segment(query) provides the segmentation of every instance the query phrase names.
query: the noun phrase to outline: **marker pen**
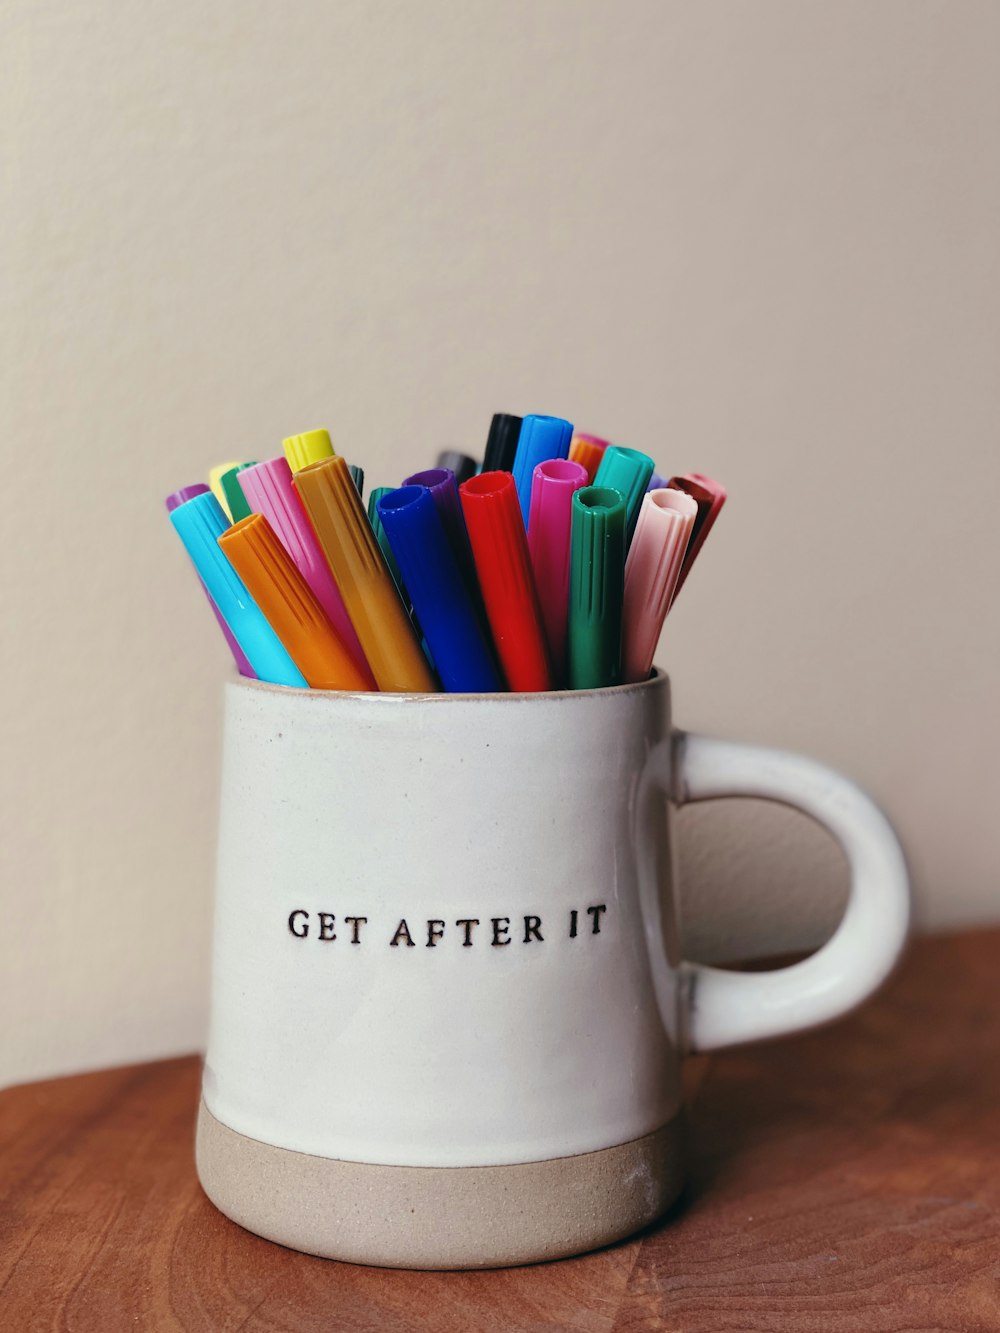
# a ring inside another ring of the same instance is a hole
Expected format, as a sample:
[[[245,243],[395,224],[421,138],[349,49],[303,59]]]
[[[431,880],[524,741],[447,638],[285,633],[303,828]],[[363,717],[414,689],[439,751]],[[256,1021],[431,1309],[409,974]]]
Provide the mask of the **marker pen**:
[[[443,451],[437,456],[436,467],[452,471],[456,479],[456,483],[460,485],[477,473],[479,467],[477,460],[465,454],[455,451]]]
[[[551,459],[539,464],[534,471],[528,534],[528,544],[551,661],[554,683],[559,688],[565,676],[566,634],[568,603],[572,501],[574,493],[588,484],[587,469],[582,463],[561,459]]]
[[[568,456],[571,461],[579,462],[586,468],[588,475],[588,484],[593,484],[596,473],[605,452],[609,446],[609,442],[598,437],[579,433],[575,433],[572,439]]]
[[[626,535],[626,505],[621,493],[611,488],[592,486],[576,491],[572,503],[571,566],[567,640],[568,648],[568,682],[571,689],[599,688],[618,684],[621,678],[622,620]]]
[[[498,412],[492,418],[481,472],[512,471],[522,425],[522,417]]]
[[[515,691],[542,691],[552,688],[551,669],[516,486],[510,472],[489,472],[473,477],[460,488],[460,497],[485,608],[495,646],[509,688]]]
[[[539,463],[552,458],[566,458],[573,431],[572,424],[561,418],[532,414],[523,418],[512,470],[514,477],[524,525],[527,530],[529,519],[531,492],[534,470]]]
[[[230,526],[224,512],[213,494],[204,493],[187,500],[170,513],[170,518],[209,593],[260,680],[279,685],[306,687],[306,681],[236,572],[218,545],[218,539]]]
[[[638,518],[641,502],[654,471],[653,459],[639,451],[618,446],[609,446],[605,452],[595,478],[595,485],[618,490],[626,501],[626,550],[632,537]]]
[[[314,594],[337,634],[371,688],[375,688],[375,681],[342,597],[317,540],[308,516],[293,486],[290,466],[285,457],[277,457],[253,466],[238,474],[238,481],[251,510],[265,516]]]
[[[239,475],[244,469],[254,466],[256,462],[246,462],[229,469],[220,476],[220,484],[225,500],[224,507],[234,523],[247,516],[252,512],[243,492],[237,479]]]
[[[336,582],[380,691],[434,693],[437,688],[390,573],[344,459],[336,456],[311,464],[294,475],[293,483],[306,509],[320,545]]]
[[[427,486],[406,484],[380,499],[379,512],[440,679],[447,692],[497,692],[503,687],[469,587],[460,569],[440,511]]]
[[[301,434],[288,437],[283,440],[283,450],[293,474],[314,462],[334,456],[334,449],[328,432],[324,429],[315,429]]]
[[[698,512],[683,563],[674,597],[678,595],[727,498],[726,488],[721,484],[702,474],[693,473],[671,479],[670,486],[691,496],[697,504]]]
[[[203,591],[224,636],[240,675],[250,678],[255,678],[254,671],[200,577]],[[188,500],[198,495],[211,493],[208,484],[197,483],[182,488],[168,496],[165,501],[168,514]]]
[[[649,675],[663,624],[673,599],[698,508],[694,499],[679,490],[664,488],[646,493],[626,562],[623,615],[623,680],[629,683],[645,680]]]
[[[217,542],[311,688],[326,690],[364,691],[371,689],[369,678],[358,669],[315,596],[266,518],[260,514],[252,514],[221,533]]]
[[[222,476],[236,467],[240,466],[240,460],[234,460],[229,462],[216,465],[209,470],[208,477],[209,488],[226,515],[229,516],[228,503],[221,482]]]

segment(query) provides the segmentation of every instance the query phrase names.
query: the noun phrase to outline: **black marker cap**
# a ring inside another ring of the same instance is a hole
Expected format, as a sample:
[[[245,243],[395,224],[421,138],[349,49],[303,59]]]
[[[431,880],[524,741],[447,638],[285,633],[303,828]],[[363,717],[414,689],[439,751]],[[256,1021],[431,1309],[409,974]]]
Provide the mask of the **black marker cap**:
[[[437,456],[436,467],[449,469],[454,472],[457,484],[460,485],[477,473],[478,463],[474,458],[456,451],[444,451]]]
[[[483,472],[502,471],[512,471],[523,418],[514,415],[498,413],[493,416],[488,438],[483,465]]]
[[[351,477],[360,496],[363,496],[364,482],[364,471],[360,466],[348,465],[348,470]]]

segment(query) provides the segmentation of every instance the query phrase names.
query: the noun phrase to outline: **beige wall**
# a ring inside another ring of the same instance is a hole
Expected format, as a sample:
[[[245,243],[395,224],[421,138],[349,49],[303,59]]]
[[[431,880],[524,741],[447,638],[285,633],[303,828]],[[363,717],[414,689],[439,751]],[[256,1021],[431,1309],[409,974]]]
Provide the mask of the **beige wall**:
[[[4,739],[0,962],[1,1076],[14,1078],[189,1049],[203,1039],[219,710],[226,656],[162,512],[163,494],[231,455],[270,457],[284,434],[325,422],[374,484],[393,482],[446,446],[480,449],[491,411],[550,411],[654,453],[665,469],[703,469],[730,484],[732,500],[661,645],[683,725],[810,751],[857,777],[881,799],[906,839],[925,927],[998,918],[997,426],[1000,5],[963,3],[399,3],[18,2],[4,5],[2,315]],[[806,821],[759,807],[724,806],[684,819],[689,948],[708,958],[814,943],[835,921],[845,875],[838,855]]]

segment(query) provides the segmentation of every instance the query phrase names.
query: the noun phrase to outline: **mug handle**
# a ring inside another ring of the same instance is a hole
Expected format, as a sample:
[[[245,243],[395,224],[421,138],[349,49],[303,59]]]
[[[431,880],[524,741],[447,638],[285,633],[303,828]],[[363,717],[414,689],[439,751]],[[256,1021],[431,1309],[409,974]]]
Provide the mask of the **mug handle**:
[[[647,768],[648,778],[678,806],[705,800],[743,795],[786,804],[814,818],[838,840],[847,858],[851,875],[849,901],[843,918],[829,941],[804,961],[773,971],[742,973],[685,961],[680,963],[680,1043],[689,1051],[700,1052],[804,1030],[829,1022],[854,1008],[875,991],[891,971],[907,940],[910,910],[909,882],[903,852],[889,822],[874,802],[849,780],[814,760],[787,752],[678,731],[651,750]]]

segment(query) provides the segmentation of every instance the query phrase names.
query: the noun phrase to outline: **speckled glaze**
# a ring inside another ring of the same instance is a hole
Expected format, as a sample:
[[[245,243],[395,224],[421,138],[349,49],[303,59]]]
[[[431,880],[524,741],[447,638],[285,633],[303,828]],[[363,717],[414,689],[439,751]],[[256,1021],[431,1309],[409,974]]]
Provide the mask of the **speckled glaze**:
[[[487,1266],[564,1254],[607,1242],[644,1225],[669,1205],[681,1178],[677,1126],[681,1053],[793,1030],[831,1019],[867,995],[890,969],[906,936],[908,894],[899,846],[880,812],[846,780],[800,757],[671,732],[667,678],[660,674],[642,684],[592,692],[483,696],[346,695],[291,690],[240,681],[227,686],[211,1023],[199,1144],[199,1171],[207,1192],[229,1215],[259,1233],[319,1254],[406,1267]],[[678,952],[668,806],[738,793],[797,804],[840,837],[855,873],[851,904],[834,940],[797,968],[765,974],[733,974],[683,963]],[[420,1207],[368,1214],[363,1199],[389,1189],[400,1168]],[[609,1163],[628,1161],[632,1180],[653,1172],[658,1188],[607,1190]],[[565,1220],[588,1180],[603,1182],[590,1204],[583,1229]],[[262,1173],[285,1184],[261,1190]]]

